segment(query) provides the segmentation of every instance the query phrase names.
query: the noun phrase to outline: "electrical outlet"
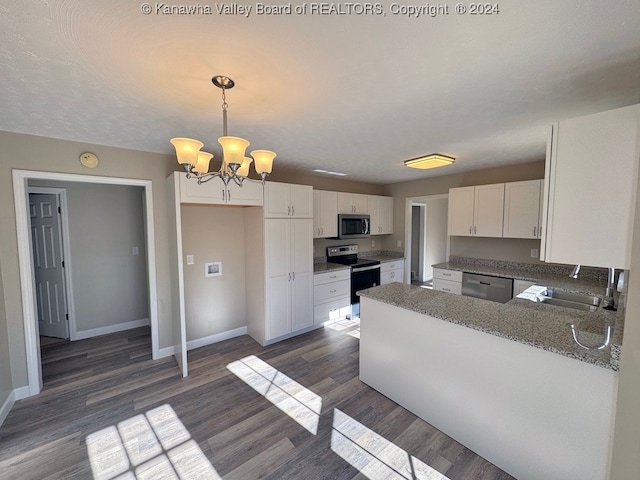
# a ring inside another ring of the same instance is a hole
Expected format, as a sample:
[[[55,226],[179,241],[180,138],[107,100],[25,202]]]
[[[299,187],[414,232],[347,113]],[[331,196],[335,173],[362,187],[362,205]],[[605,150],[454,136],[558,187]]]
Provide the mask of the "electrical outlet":
[[[539,253],[538,249],[531,249],[530,254],[531,258],[537,258],[539,257]]]
[[[375,240],[372,240],[371,243],[371,247],[375,247]]]
[[[193,265],[194,263],[194,255],[191,254],[186,256],[186,261],[187,265]]]
[[[139,247],[135,246],[136,247],[132,247],[132,255],[137,256],[135,255],[139,255]]]
[[[397,247],[400,248],[402,247],[402,242],[403,241],[399,240],[397,242]]]

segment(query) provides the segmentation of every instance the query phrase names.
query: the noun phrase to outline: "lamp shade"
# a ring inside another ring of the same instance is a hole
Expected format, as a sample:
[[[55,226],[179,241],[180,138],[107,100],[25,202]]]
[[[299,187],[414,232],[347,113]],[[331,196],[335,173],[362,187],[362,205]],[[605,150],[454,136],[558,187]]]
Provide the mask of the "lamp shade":
[[[244,157],[242,164],[238,170],[237,169],[236,175],[240,177],[247,177],[249,173],[249,171],[250,165],[253,160],[252,158],[248,157]]]
[[[196,164],[193,169],[196,173],[200,175],[208,173],[210,160],[213,158],[213,154],[206,152],[202,152],[201,150],[198,154],[198,159]]]
[[[178,163],[182,165],[186,164],[194,166],[197,164],[199,150],[203,147],[203,143],[197,140],[186,138],[172,138],[170,141],[175,147],[177,159]]]
[[[251,155],[254,159],[254,165],[257,173],[260,174],[265,173],[270,174],[272,170],[273,162],[274,158],[276,157],[276,153],[266,150],[255,150],[251,152]]]
[[[218,139],[223,149],[224,163],[232,169],[234,164],[241,166],[244,160],[246,148],[249,146],[250,142],[244,139],[237,137],[225,136]]]

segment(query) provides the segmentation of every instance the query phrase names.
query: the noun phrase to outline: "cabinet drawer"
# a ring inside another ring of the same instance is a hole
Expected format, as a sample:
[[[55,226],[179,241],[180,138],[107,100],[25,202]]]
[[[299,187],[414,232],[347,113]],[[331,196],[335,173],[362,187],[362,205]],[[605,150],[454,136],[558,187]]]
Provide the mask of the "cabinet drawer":
[[[399,260],[391,261],[381,263],[381,273],[383,272],[400,269],[404,268],[404,259]]]
[[[438,279],[447,280],[455,282],[462,282],[462,272],[458,271],[442,269],[434,268],[433,273],[434,279]]]
[[[434,279],[433,286],[434,290],[461,295],[461,283],[448,280]]]
[[[314,286],[314,305],[332,300],[338,298],[346,296],[350,296],[350,280],[342,280],[340,281]]]
[[[351,314],[350,296],[347,296],[342,298],[314,306],[314,325],[319,325],[329,321],[335,321],[340,320]]]
[[[350,280],[350,270],[348,267],[347,269],[332,271],[323,273],[319,273],[314,275],[314,285],[319,285],[327,283],[340,281],[343,280]]]

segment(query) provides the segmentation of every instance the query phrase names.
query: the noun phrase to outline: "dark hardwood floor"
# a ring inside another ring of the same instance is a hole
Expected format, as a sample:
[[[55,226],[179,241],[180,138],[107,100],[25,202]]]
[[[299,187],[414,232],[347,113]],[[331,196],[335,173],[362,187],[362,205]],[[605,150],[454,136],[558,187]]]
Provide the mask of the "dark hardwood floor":
[[[358,380],[357,324],[344,324],[341,331],[325,328],[264,348],[247,335],[189,352],[189,377],[181,379],[173,357],[152,361],[148,327],[86,340],[42,347],[44,389],[39,396],[16,402],[0,431],[0,479],[139,479],[190,478],[259,479],[431,479],[508,479],[513,478]]]

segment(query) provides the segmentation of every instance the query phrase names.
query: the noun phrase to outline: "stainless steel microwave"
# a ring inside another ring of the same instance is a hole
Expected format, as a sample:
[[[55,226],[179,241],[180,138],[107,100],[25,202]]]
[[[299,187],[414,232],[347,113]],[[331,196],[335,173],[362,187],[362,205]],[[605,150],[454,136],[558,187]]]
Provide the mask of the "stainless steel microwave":
[[[338,214],[338,239],[365,238],[370,236],[370,216],[362,214]]]

